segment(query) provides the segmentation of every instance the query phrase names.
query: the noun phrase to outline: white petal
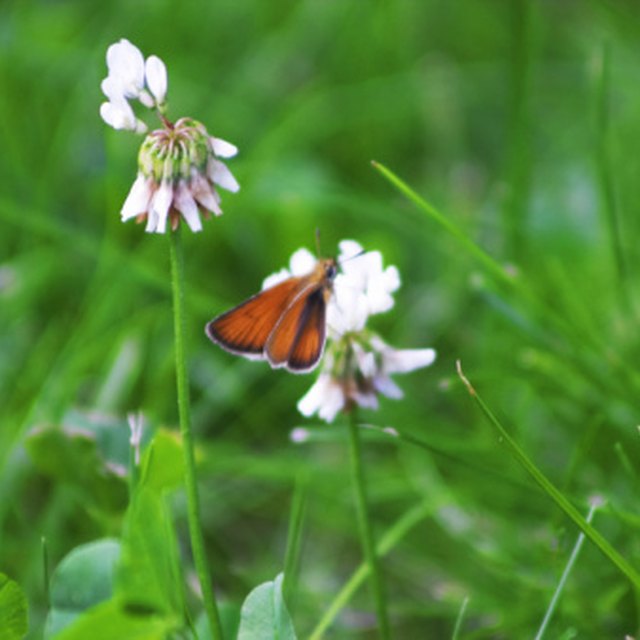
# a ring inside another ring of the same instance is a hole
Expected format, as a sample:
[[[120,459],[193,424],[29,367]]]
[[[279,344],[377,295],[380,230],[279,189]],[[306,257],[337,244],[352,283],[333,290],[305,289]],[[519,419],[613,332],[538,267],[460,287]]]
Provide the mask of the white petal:
[[[146,60],[145,67],[145,72],[146,84],[154,97],[157,104],[161,104],[165,102],[167,87],[167,73],[165,64],[159,57],[152,55]]]
[[[331,331],[339,335],[352,331],[359,331],[363,329],[368,317],[368,311],[367,298],[357,286],[353,286],[352,282],[342,274],[338,274],[335,279],[333,288],[334,294],[330,299],[327,311],[327,323]]]
[[[202,230],[202,223],[200,217],[198,208],[194,199],[189,189],[183,180],[179,182],[176,192],[175,201],[175,206],[182,214],[190,229],[194,232],[198,232]]]
[[[365,378],[373,378],[377,369],[374,352],[366,352],[358,342],[353,342],[352,346],[357,362],[359,370]]]
[[[151,182],[141,174],[138,174],[121,209],[121,219],[125,221],[142,213],[146,212],[152,195]]]
[[[145,228],[145,232],[152,233],[156,232],[157,227],[159,219],[157,214],[154,210],[150,209],[147,216],[147,222]]]
[[[219,205],[219,197],[217,193],[212,187],[210,183],[200,174],[195,171],[192,173],[191,184],[191,192],[194,198],[205,208],[212,212],[217,216],[222,215],[222,210]]]
[[[379,405],[378,399],[375,393],[371,392],[367,393],[359,393],[359,392],[354,395],[354,399],[359,406],[365,408],[374,410],[378,409]]]
[[[101,81],[101,89],[105,96],[111,101],[125,100],[124,91],[122,84],[118,79],[112,76],[108,76]]]
[[[373,384],[375,389],[387,397],[394,399],[401,399],[404,395],[402,391],[388,375],[378,375],[373,380]]]
[[[146,89],[141,89],[137,96],[138,100],[146,107],[151,109],[155,107],[156,103],[154,99]]]
[[[262,289],[269,288],[293,276],[301,276],[309,274],[313,269],[318,259],[306,248],[302,248],[295,251],[291,257],[289,264],[289,269],[284,268],[266,277],[263,282]]]
[[[391,309],[394,305],[394,298],[386,291],[382,287],[376,286],[377,283],[370,283],[370,286],[366,289],[367,305],[369,315],[372,315],[385,312]]]
[[[227,158],[235,156],[238,152],[238,148],[234,145],[220,138],[210,137],[211,143],[214,152],[218,157]]]
[[[211,158],[208,164],[208,176],[213,183],[231,192],[237,192],[241,187],[225,164],[218,160]]]
[[[387,373],[405,373],[413,370],[431,365],[434,361],[436,357],[436,353],[434,349],[414,349],[396,350],[388,346],[382,353],[382,368]]]
[[[292,275],[297,276],[308,275],[313,269],[317,263],[317,259],[307,248],[302,248],[294,252],[290,259],[289,267]]]
[[[303,397],[299,401],[297,405],[298,410],[305,416],[309,417],[315,413],[321,406],[326,392],[328,377],[326,374],[321,374]]]
[[[155,193],[152,199],[149,213],[153,213],[156,221],[154,227],[154,231],[158,233],[165,233],[169,209],[173,199],[173,188],[171,183],[167,180],[163,180],[159,188]]]
[[[144,84],[144,59],[139,49],[125,39],[121,39],[118,43],[113,44],[108,48],[107,55],[107,63],[109,70],[109,75],[113,76],[121,82],[126,96],[130,98],[137,97]]]
[[[401,281],[398,269],[393,265],[386,268],[382,275],[383,285],[386,291],[390,292],[390,293],[395,291],[400,287]]]
[[[262,290],[269,288],[278,284],[291,277],[291,273],[286,269],[284,268],[279,271],[269,275],[264,280],[262,284]]]
[[[102,103],[100,107],[100,114],[103,120],[109,125],[115,129],[120,130],[124,129],[139,132],[145,132],[146,126],[140,120],[136,119],[130,106],[126,100],[122,100]]]
[[[344,407],[345,399],[344,395],[340,386],[335,383],[328,374],[321,374],[319,377],[302,399],[298,403],[298,408],[301,413],[308,417],[316,413],[324,420],[331,423],[339,411]]]
[[[347,261],[362,253],[363,249],[361,245],[357,242],[353,240],[344,240],[339,243],[340,254],[339,255],[338,262]]]
[[[353,259],[347,260],[341,266],[343,273],[364,289],[369,280],[377,277],[382,270],[382,257],[379,251],[368,251]]]
[[[325,396],[324,403],[320,408],[318,413],[319,417],[327,422],[333,422],[337,414],[344,408],[346,399],[342,390],[337,384],[333,384],[330,388]]]

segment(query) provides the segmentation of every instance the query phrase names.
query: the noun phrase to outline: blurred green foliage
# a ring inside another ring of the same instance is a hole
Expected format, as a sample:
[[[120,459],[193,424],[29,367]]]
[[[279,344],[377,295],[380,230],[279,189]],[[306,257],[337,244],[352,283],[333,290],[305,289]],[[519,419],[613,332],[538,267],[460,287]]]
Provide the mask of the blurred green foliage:
[[[51,568],[78,545],[123,533],[123,487],[108,489],[108,478],[76,483],[116,454],[87,439],[70,448],[59,437],[73,411],[107,418],[126,447],[126,412],[142,410],[150,424],[174,428],[177,421],[167,237],[145,235],[141,226],[120,223],[118,213],[136,173],[137,137],[109,129],[98,117],[106,46],[124,36],[169,67],[169,117],[192,116],[241,149],[229,165],[243,186],[238,195],[223,194],[224,217],[206,223],[203,234],[186,236],[190,369],[207,544],[220,600],[237,608],[253,588],[282,572],[294,487],[306,486],[298,569],[287,605],[299,636],[306,638],[362,559],[356,533],[344,424],[320,426],[305,444],[292,444],[288,434],[304,422],[294,407],[314,376],[295,376],[229,355],[205,340],[203,326],[213,315],[248,296],[300,246],[314,247],[314,229],[321,229],[323,253],[331,255],[342,238],[353,238],[399,267],[403,280],[394,311],[375,319],[374,328],[396,346],[437,348],[436,365],[398,380],[407,397],[360,417],[418,438],[425,446],[374,435],[366,440],[367,479],[378,538],[419,504],[425,514],[387,553],[383,562],[395,638],[450,638],[463,600],[470,599],[459,631],[462,638],[531,638],[542,619],[578,532],[507,456],[454,374],[456,359],[525,451],[585,515],[593,493],[607,500],[593,523],[633,566],[640,566],[638,483],[640,260],[640,83],[640,6],[630,0],[544,2],[483,0],[222,0],[215,2],[2,0],[0,15],[0,571],[23,587],[29,602],[31,637],[39,637],[48,610],[40,538],[46,537]],[[639,632],[638,598],[624,577],[591,544],[585,544],[550,625],[549,637],[618,638]],[[461,246],[372,170],[370,160],[383,162],[433,203],[483,249],[517,274],[521,295],[495,281]],[[327,638],[376,638],[369,591],[364,586],[339,614]],[[178,490],[169,496],[185,575],[191,571],[183,496]],[[27,434],[50,433],[53,446],[28,455]]]

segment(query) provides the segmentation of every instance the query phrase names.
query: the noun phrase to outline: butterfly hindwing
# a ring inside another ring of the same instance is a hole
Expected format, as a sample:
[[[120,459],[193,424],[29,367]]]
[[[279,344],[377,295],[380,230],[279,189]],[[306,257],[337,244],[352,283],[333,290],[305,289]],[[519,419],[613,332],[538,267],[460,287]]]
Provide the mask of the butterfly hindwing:
[[[304,372],[313,368],[318,361],[323,351],[325,336],[325,314],[326,308],[325,287],[314,285],[301,292],[291,304],[274,329],[267,342],[265,350],[270,364],[275,367],[285,366],[289,370],[293,372]]]

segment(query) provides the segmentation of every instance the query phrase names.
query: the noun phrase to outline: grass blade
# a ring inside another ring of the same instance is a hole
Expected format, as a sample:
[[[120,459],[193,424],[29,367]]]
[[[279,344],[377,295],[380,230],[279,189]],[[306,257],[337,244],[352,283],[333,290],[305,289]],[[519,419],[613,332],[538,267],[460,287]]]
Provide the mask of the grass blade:
[[[579,512],[557,488],[547,478],[529,458],[510,435],[491,411],[462,372],[460,361],[457,361],[457,368],[458,374],[468,391],[487,419],[498,433],[500,442],[506,445],[509,452],[542,489],[556,504],[581,530],[591,541],[631,582],[636,589],[640,589],[640,575],[609,543],[604,537],[585,520]]]
[[[542,640],[547,626],[556,607],[557,603],[566,583],[573,566],[578,556],[585,539],[585,535],[582,531],[578,537],[575,545],[553,595],[537,634],[536,633],[535,640]],[[599,505],[597,501],[593,501],[586,519],[586,522],[590,524]]]

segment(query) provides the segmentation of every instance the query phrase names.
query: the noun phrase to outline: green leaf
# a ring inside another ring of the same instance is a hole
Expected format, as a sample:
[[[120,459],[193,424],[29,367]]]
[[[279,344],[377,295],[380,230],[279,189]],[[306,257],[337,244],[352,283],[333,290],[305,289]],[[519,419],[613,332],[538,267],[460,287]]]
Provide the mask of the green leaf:
[[[62,427],[49,425],[32,429],[26,438],[25,445],[35,465],[40,472],[59,481],[70,483],[83,493],[88,495],[88,504],[95,504],[107,510],[121,510],[126,503],[127,497],[126,466],[106,457],[100,446],[101,439],[96,431],[89,428],[66,425]]]
[[[274,581],[265,583],[257,587],[249,594],[242,607],[240,627],[237,640],[297,640],[291,619],[284,603],[282,591],[283,574],[279,574]]]
[[[122,607],[115,598],[91,609],[77,619],[74,624],[66,628],[62,632],[55,636],[55,640],[117,640],[166,640],[171,632],[177,630],[180,625],[179,621],[172,617],[163,617],[151,615],[138,615]]]
[[[20,586],[14,581],[10,579],[4,574],[0,573],[0,640],[20,640],[25,636],[28,630],[27,603],[26,597]]]
[[[117,574],[116,593],[128,607],[165,614],[171,613],[181,615],[184,610],[181,573],[179,567],[176,542],[172,524],[162,497],[156,492],[142,486],[135,494],[128,512],[122,542],[122,552]]]
[[[115,567],[120,555],[120,545],[118,541],[110,539],[104,539],[75,548],[61,561],[53,574],[51,584],[51,608],[45,626],[45,637],[50,637],[69,625],[85,611],[95,605],[111,598],[113,589]]]
[[[155,435],[147,448],[142,458],[142,477],[141,481],[146,487],[157,490],[170,489],[179,486],[183,482],[184,470],[181,439],[176,432],[160,429]]]

